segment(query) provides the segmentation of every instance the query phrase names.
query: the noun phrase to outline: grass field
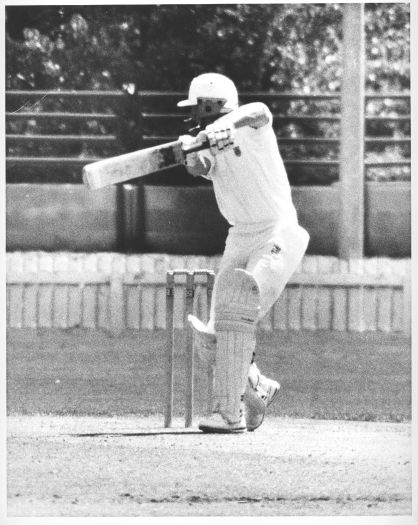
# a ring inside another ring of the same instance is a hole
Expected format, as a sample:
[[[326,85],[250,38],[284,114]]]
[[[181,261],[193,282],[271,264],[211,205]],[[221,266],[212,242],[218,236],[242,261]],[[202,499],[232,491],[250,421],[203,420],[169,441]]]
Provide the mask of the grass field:
[[[164,352],[166,335],[164,331],[126,331],[119,337],[112,337],[104,332],[77,329],[71,330],[53,330],[9,329],[7,333],[7,407],[10,414],[140,415],[145,416],[161,413],[164,405]],[[405,421],[411,418],[411,398],[410,339],[401,335],[369,334],[306,331],[302,332],[261,332],[258,337],[257,362],[261,370],[279,381],[282,385],[280,402],[272,404],[271,415],[308,418],[377,421]],[[175,374],[175,416],[183,413],[184,386],[184,352],[178,351]],[[196,414],[204,413],[206,405],[206,378],[203,368],[196,366]],[[177,334],[180,349],[182,334]]]
[[[206,376],[200,366],[196,370],[196,415],[193,428],[184,429],[183,410],[184,385],[182,381],[185,355],[179,350],[175,374],[177,389],[173,429],[163,429],[164,367],[165,332],[127,332],[116,338],[102,332],[83,330],[49,330],[9,329],[7,335],[7,407],[8,517],[201,516],[396,516],[400,519],[411,514],[411,397],[410,340],[400,335],[311,332],[259,333],[257,361],[261,369],[282,383],[282,393],[271,407],[264,423],[256,432],[229,436],[202,434],[196,427],[197,415],[206,411]],[[177,334],[180,349],[182,334]]]

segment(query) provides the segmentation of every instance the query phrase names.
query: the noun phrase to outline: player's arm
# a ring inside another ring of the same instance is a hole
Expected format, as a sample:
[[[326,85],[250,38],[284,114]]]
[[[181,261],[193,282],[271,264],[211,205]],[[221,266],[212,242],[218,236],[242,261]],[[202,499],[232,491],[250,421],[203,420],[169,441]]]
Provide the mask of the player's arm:
[[[243,105],[222,117],[216,121],[216,124],[228,123],[237,128],[247,126],[257,129],[267,125],[272,119],[271,112],[265,104],[260,102],[255,102]]]
[[[242,106],[228,113],[206,127],[204,131],[200,132],[197,139],[202,141],[207,139],[209,143],[212,155],[216,155],[225,151],[233,147],[235,139],[235,130],[245,126],[253,128],[255,130],[272,123],[272,116],[270,111],[266,105],[260,102],[254,102]]]

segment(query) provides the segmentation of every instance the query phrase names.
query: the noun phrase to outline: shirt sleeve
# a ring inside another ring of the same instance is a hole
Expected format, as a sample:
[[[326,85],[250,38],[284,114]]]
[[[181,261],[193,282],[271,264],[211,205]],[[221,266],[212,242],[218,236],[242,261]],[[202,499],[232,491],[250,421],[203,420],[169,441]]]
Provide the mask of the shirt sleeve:
[[[267,116],[268,120],[267,124],[266,125],[272,126],[273,122],[273,116],[271,112],[271,111],[266,104],[262,103],[261,103],[266,116]]]

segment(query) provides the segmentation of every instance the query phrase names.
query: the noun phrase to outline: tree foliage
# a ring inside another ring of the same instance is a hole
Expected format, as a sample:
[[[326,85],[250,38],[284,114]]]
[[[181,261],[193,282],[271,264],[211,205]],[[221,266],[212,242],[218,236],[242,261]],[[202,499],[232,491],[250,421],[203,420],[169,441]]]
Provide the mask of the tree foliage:
[[[227,4],[223,5],[202,4],[107,6],[6,6],[7,60],[7,82],[9,88],[26,88],[49,89],[55,88],[100,89],[120,88],[125,84],[135,84],[138,89],[157,89],[184,90],[192,77],[204,71],[219,71],[231,76],[241,90],[296,90],[301,92],[338,91],[340,87],[341,67],[341,24],[343,4]],[[390,89],[409,89],[409,4],[366,4],[367,85],[375,90]]]
[[[214,4],[11,6],[6,6],[6,80],[8,89],[31,89],[44,90],[75,89],[110,90],[115,89],[185,91],[191,79],[202,72],[214,71],[226,74],[232,78],[240,91],[254,92],[339,93],[341,85],[342,39],[342,20],[344,4],[274,4]],[[410,16],[408,3],[366,4],[365,15],[366,54],[366,89],[375,93],[410,90]],[[116,109],[120,115],[119,145],[125,152],[140,148],[142,125],[138,120],[141,111],[131,97]],[[338,124],[305,122],[300,124],[281,123],[278,135],[285,137],[320,136],[327,138],[338,138]],[[273,104],[272,110],[281,113],[300,113],[312,116],[321,113],[339,113],[338,102],[325,101],[281,101]],[[411,111],[406,100],[369,100],[366,109],[368,115],[405,115]],[[283,146],[284,157],[335,159],[339,152],[333,147]],[[378,122],[368,122],[367,132],[372,135],[401,137],[410,134],[408,122]],[[304,184],[314,179],[320,182],[336,180],[338,173],[312,173],[308,170],[288,173],[292,183]],[[384,153],[391,160],[408,156],[408,147],[379,146],[366,150],[366,156],[374,160]],[[10,133],[31,133],[30,123],[14,122]],[[110,133],[96,121],[85,132]],[[49,106],[51,99],[39,102],[38,109],[66,109]],[[60,133],[78,133],[68,124],[61,124]],[[39,121],[34,124],[38,133],[48,132]],[[82,111],[81,105],[71,109]],[[387,176],[379,170],[377,176]]]

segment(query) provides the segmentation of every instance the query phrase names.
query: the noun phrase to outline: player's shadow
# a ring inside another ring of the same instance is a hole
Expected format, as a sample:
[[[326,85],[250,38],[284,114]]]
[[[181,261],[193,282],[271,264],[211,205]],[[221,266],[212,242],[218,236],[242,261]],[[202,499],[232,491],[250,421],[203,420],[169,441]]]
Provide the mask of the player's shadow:
[[[135,432],[103,432],[81,433],[69,434],[69,436],[74,437],[81,437],[79,438],[88,437],[145,437],[149,436],[170,435],[204,435],[203,431],[195,430],[183,430],[178,430],[147,430]]]

